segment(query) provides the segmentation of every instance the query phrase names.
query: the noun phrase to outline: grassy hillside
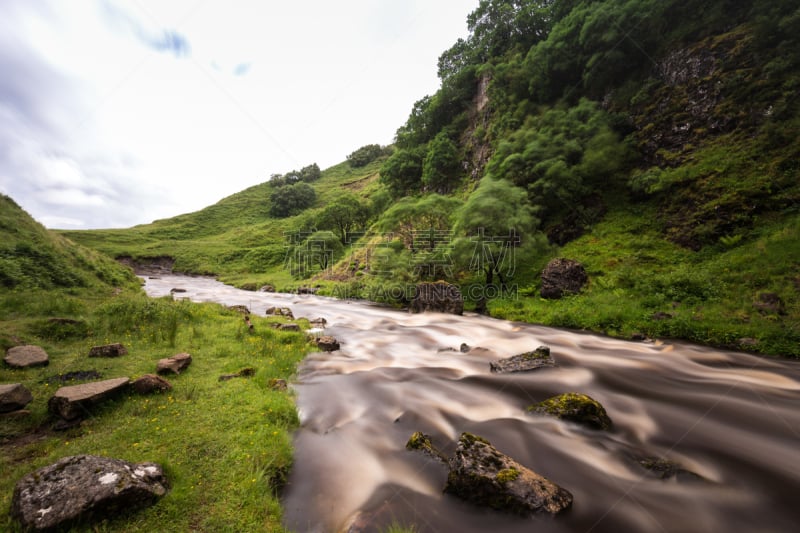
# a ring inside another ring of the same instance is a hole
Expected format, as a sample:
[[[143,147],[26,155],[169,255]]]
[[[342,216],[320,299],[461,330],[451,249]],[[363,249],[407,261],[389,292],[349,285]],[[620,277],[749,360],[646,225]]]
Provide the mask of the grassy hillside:
[[[0,531],[22,531],[9,515],[14,485],[22,476],[66,456],[85,453],[113,457],[135,462],[154,461],[162,464],[172,488],[156,506],[132,515],[122,514],[109,521],[77,525],[70,531],[162,531],[165,523],[174,531],[283,531],[277,491],[284,482],[292,460],[291,433],[298,423],[291,393],[273,388],[274,379],[289,380],[310,346],[303,333],[276,331],[266,318],[252,317],[252,331],[237,312],[218,305],[202,305],[145,297],[134,274],[104,254],[84,248],[42,227],[9,198],[0,196],[0,348],[29,344],[41,345],[49,355],[49,366],[18,370],[0,363],[0,384],[22,383],[34,395],[24,414],[0,414]],[[125,376],[134,379],[154,371],[157,360],[181,351],[193,355],[193,364],[181,375],[168,378],[174,388],[168,393],[140,396],[131,392],[95,407],[78,426],[57,431],[46,404],[60,386]],[[120,341],[129,354],[111,359],[88,359],[90,347]],[[247,376],[221,382],[218,376],[240,372],[248,368]]]
[[[800,175],[800,61],[794,51],[800,44],[800,9],[775,0],[683,2],[650,0],[555,2],[483,0],[467,20],[471,35],[443,53],[439,60],[440,90],[419,100],[397,133],[393,151],[380,151],[366,167],[341,163],[309,182],[315,203],[289,216],[276,216],[275,184],[263,183],[197,212],[125,230],[65,232],[70,238],[114,256],[172,256],[179,271],[215,274],[225,281],[252,288],[268,283],[283,291],[311,284],[330,294],[405,303],[415,282],[443,278],[461,285],[471,306],[485,296],[492,315],[629,336],[674,337],[773,355],[800,356],[800,299],[798,295]],[[553,257],[571,257],[587,265],[590,283],[580,294],[556,301],[539,299],[540,271]],[[335,223],[337,208],[362,213],[347,232]],[[359,228],[367,234],[354,243]]]

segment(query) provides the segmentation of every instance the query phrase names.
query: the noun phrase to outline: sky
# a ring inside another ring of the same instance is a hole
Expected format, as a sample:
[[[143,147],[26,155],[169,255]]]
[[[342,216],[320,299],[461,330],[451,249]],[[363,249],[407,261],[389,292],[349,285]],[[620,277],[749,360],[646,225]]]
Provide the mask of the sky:
[[[466,18],[480,0],[306,0],[302,2],[260,0],[0,0],[0,189],[48,228],[75,229],[127,227],[200,209],[229,195],[283,173],[317,162],[323,170],[345,160],[347,155],[365,144],[391,144],[397,128],[405,122],[415,101],[438,90],[437,57],[467,33]]]

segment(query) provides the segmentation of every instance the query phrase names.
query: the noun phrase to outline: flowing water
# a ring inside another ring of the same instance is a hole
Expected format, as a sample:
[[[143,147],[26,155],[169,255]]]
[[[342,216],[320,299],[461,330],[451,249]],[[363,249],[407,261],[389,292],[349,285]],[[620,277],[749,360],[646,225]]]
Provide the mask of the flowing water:
[[[295,463],[284,497],[285,525],[294,532],[344,532],[352,523],[365,524],[364,531],[380,531],[392,523],[415,524],[418,532],[538,531],[543,532],[667,531],[672,532],[797,531],[800,523],[800,362],[775,360],[671,341],[639,343],[483,317],[428,313],[416,315],[362,303],[307,296],[245,292],[206,278],[168,276],[146,282],[150,295],[167,295],[172,287],[183,287],[191,300],[247,305],[255,315],[274,305],[291,307],[296,317],[324,317],[328,331],[342,343],[340,352],[310,354],[301,365],[294,388],[302,425],[295,435]],[[517,461],[572,492],[573,507],[562,515],[521,518],[470,505],[442,491],[447,475],[445,467],[422,454],[405,450],[405,443],[415,430],[432,435],[434,444],[450,455],[461,432],[468,431],[481,436]],[[527,405],[564,392],[582,392],[601,402],[614,422],[612,431],[596,431],[571,423],[525,413]],[[558,366],[529,373],[498,375],[489,372],[489,361],[532,350],[541,345],[548,345]],[[643,456],[669,459],[701,477],[682,474],[664,481],[640,466],[634,458]],[[462,343],[486,350],[458,351]]]

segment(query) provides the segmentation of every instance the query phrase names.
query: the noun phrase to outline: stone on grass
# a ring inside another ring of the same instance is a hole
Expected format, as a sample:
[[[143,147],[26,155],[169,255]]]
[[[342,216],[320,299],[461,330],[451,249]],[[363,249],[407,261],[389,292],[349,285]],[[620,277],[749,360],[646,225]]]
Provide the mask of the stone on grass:
[[[157,374],[168,374],[170,373],[179,374],[187,368],[192,363],[192,358],[190,354],[186,353],[180,353],[167,358],[160,359],[157,364]]]
[[[67,528],[76,523],[88,524],[152,505],[168,491],[168,482],[160,465],[153,463],[136,464],[117,459],[87,455],[65,457],[51,465],[42,468],[25,476],[17,482],[12,497],[11,514],[20,524],[23,530],[43,531]]]
[[[128,354],[127,350],[120,342],[106,345],[92,347],[89,352],[89,357],[98,357],[113,358]]]
[[[282,316],[286,317],[290,319],[294,319],[294,316],[290,308],[286,307],[271,307],[266,309],[265,314],[275,316]]]
[[[562,258],[555,258],[549,262],[542,272],[541,279],[542,283],[540,293],[543,298],[552,299],[559,299],[568,294],[576,294],[581,290],[588,280],[587,274],[583,266],[575,260]]]
[[[571,506],[573,499],[572,494],[546,478],[532,471],[496,449],[486,439],[467,433],[462,433],[455,454],[448,462],[450,470],[444,491],[476,504],[511,513],[528,516],[544,512],[554,514],[560,513]]]
[[[536,370],[542,368],[555,366],[555,362],[550,355],[550,349],[546,346],[540,346],[534,351],[516,355],[512,357],[495,361],[490,363],[490,371],[496,373],[505,373],[522,372]]]
[[[244,305],[232,305],[227,307],[230,310],[239,312],[245,315],[249,315],[250,311],[248,307]]]
[[[291,323],[287,323],[285,324],[280,324],[278,328],[281,331],[297,332],[301,331],[300,326],[297,324]]]
[[[336,338],[330,335],[326,335],[321,337],[316,340],[317,347],[321,350],[326,352],[330,352],[335,351],[340,349],[340,344]]]
[[[58,416],[64,420],[70,421],[84,417],[92,407],[112,397],[129,387],[130,378],[124,377],[106,380],[62,387],[57,390],[54,396],[49,399],[48,408],[51,413]]]
[[[33,399],[31,392],[26,387],[21,384],[0,384],[0,413],[8,413],[24,409]]]
[[[256,372],[255,368],[247,367],[240,370],[236,373],[224,374],[218,377],[218,381],[227,381],[236,378],[246,377],[250,377],[254,376]]]
[[[549,398],[528,408],[529,413],[547,415],[574,422],[596,429],[607,430],[611,428],[612,422],[603,406],[595,400],[584,394],[578,393],[568,393]]]
[[[278,378],[271,378],[268,382],[268,386],[271,390],[278,391],[285,391],[289,388],[286,380]]]
[[[9,366],[15,368],[26,368],[38,366],[46,366],[50,363],[48,355],[43,348],[33,345],[24,345],[13,347],[8,349],[4,358],[4,362]]]
[[[131,385],[134,390],[139,394],[142,395],[167,392],[173,389],[172,385],[168,381],[161,377],[153,374],[146,374],[135,380]]]
[[[442,281],[435,282],[424,282],[417,285],[415,290],[415,294],[410,305],[409,310],[414,313],[418,313],[427,311],[440,312],[461,315],[463,312],[463,297],[459,288],[455,285]]]

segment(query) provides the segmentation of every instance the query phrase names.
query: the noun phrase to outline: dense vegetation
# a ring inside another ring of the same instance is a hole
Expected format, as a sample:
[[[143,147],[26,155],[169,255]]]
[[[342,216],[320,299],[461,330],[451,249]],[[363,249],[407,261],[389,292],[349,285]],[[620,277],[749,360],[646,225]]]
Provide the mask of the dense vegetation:
[[[606,332],[615,335],[669,336],[772,354],[800,356],[800,280],[796,274],[800,259],[800,149],[797,93],[800,81],[800,7],[775,0],[624,0],[483,0],[467,19],[470,35],[441,54],[438,66],[441,85],[437,93],[421,98],[398,129],[393,150],[370,144],[350,153],[347,162],[322,172],[318,180],[270,180],[199,212],[127,230],[68,233],[72,238],[113,255],[174,256],[179,270],[213,274],[241,286],[273,285],[286,290],[313,283],[336,295],[407,303],[412,284],[424,279],[446,279],[460,284],[470,302],[486,302],[492,315]],[[550,258],[567,255],[587,265],[591,283],[581,294],[557,301],[538,299],[539,273]],[[294,205],[275,193],[302,184],[314,190]],[[275,213],[275,204],[302,206]],[[777,299],[781,303],[771,311],[763,302]]]

